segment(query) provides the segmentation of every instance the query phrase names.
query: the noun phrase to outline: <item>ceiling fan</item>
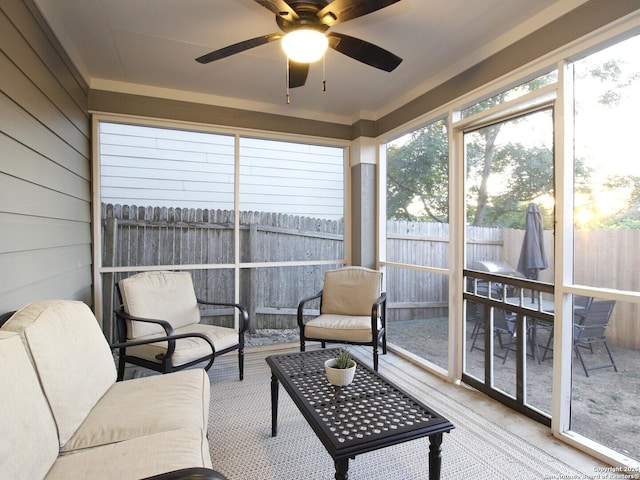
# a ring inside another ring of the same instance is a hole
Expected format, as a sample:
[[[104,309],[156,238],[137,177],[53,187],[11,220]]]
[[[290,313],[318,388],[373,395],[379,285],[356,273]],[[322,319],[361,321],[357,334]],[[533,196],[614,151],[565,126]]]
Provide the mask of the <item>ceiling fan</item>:
[[[196,61],[205,64],[281,39],[288,58],[288,87],[293,88],[303,86],[307,79],[310,63],[322,57],[327,47],[368,65],[389,72],[393,70],[402,62],[401,58],[382,48],[363,40],[335,32],[325,33],[331,26],[363,16],[393,4],[401,0],[254,0],[275,14],[276,22],[282,33],[272,33],[237,43],[198,57]],[[294,36],[304,34],[315,37],[320,44],[315,59],[306,58],[313,48]],[[286,49],[290,47],[298,47],[300,57]]]

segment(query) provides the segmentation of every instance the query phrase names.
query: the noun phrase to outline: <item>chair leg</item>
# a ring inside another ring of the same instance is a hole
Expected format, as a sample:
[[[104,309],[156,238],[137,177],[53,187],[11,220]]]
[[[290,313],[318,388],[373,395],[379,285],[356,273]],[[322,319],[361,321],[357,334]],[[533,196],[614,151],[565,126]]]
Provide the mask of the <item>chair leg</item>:
[[[613,358],[610,350],[606,341],[603,341],[605,348],[608,354],[615,372],[619,372],[618,371],[617,367]]]
[[[387,353],[387,341],[386,334],[386,330],[387,329],[383,330],[382,341],[382,351],[383,355],[386,355]]]
[[[589,377],[588,371],[584,362],[584,360],[581,353],[579,349],[580,348],[578,344],[574,342],[574,348],[577,357],[580,361],[586,376],[587,377]]]
[[[126,362],[125,361],[125,356],[124,349],[120,349],[119,354],[118,370],[117,375],[117,381],[122,381],[124,376],[125,366]]]
[[[241,349],[239,349],[238,357],[239,365],[239,380],[242,381],[244,377],[244,351],[241,347]]]
[[[481,323],[480,325],[481,320],[476,320],[473,327],[471,335],[472,339],[472,343],[470,351],[473,351],[474,348],[476,348],[475,345],[477,338],[480,333]]]
[[[377,345],[374,345],[373,350],[373,367],[376,372],[378,371],[378,352]]]
[[[547,354],[550,349],[551,342],[553,341],[553,329],[550,333],[545,346],[544,348],[544,352],[541,359],[543,362],[546,358]]]

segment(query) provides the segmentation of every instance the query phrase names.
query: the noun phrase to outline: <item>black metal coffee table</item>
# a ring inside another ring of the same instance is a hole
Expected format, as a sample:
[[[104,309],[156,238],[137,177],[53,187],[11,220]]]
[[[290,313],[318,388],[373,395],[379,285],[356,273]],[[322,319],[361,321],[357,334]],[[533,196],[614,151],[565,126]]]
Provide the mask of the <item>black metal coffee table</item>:
[[[422,437],[428,436],[430,441],[429,456],[429,480],[440,479],[441,461],[441,445],[444,433],[454,429],[453,424],[365,365],[358,362],[355,379],[348,387],[334,387],[328,383],[324,370],[324,361],[336,355],[337,349],[323,350],[269,356],[266,360],[271,369],[272,437],[277,435],[278,396],[279,384],[283,386],[334,460],[336,471],[335,480],[348,480],[348,461],[357,455]]]

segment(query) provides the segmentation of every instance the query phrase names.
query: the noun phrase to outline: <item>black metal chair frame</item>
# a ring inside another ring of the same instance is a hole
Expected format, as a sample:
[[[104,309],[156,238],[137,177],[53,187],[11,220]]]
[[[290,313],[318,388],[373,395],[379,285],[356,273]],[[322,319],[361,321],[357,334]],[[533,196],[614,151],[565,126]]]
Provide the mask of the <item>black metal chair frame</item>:
[[[192,468],[186,468],[144,478],[143,480],[227,480],[226,477],[218,472],[211,469],[200,467],[194,467]]]
[[[592,301],[587,314],[581,317],[579,323],[574,324],[574,339],[573,344],[576,355],[580,361],[586,376],[589,377],[589,371],[613,367],[614,371],[618,371],[610,349],[606,341],[605,331],[615,304],[614,300]],[[602,365],[587,367],[580,348],[588,348],[593,355],[593,345],[597,343],[603,343],[611,363]],[[594,315],[601,315],[604,314],[599,323],[593,324],[590,323]]]
[[[574,324],[578,324],[585,318],[594,299],[593,297],[580,295],[582,296],[574,296]],[[544,348],[544,352],[542,356],[542,362],[546,359],[549,351],[553,352],[552,342],[554,337],[553,327],[552,325],[549,329],[549,334]],[[582,308],[583,309],[577,312],[576,307]]]
[[[169,322],[163,320],[137,317],[128,314],[124,311],[119,283],[116,288],[121,308],[115,311],[119,343],[114,345],[118,348],[119,359],[118,366],[118,381],[122,380],[124,376],[125,364],[129,363],[162,373],[168,373],[190,367],[208,361],[205,370],[209,370],[213,364],[216,357],[238,349],[239,380],[244,380],[244,335],[249,326],[249,317],[248,312],[241,304],[217,302],[210,302],[197,299],[198,305],[211,306],[221,306],[232,307],[238,310],[240,315],[239,336],[238,344],[222,350],[216,351],[213,342],[206,335],[197,333],[176,334]],[[210,354],[178,366],[172,365],[172,356],[175,351],[176,340],[189,337],[200,338],[207,342],[212,350]],[[127,339],[127,320],[158,324],[164,329],[166,335],[161,339],[144,339],[140,341],[132,341]],[[159,342],[167,340],[168,346],[166,354],[161,354],[156,357],[158,363],[149,360],[131,355],[127,355],[126,348],[133,346]]]
[[[304,331],[305,329],[304,312],[306,304],[314,300],[320,299],[319,311],[322,312],[322,300],[323,289],[314,295],[300,301],[297,310],[297,321],[300,332],[300,351],[305,351],[305,345],[306,341],[320,341],[322,348],[326,348],[326,343],[339,343],[357,345],[373,346],[373,367],[376,372],[378,369],[379,346],[382,346],[382,353],[387,354],[386,323],[386,309],[387,303],[386,292],[382,292],[376,301],[372,304],[371,315],[371,320],[372,342],[358,342],[318,338],[306,337]],[[378,330],[378,318],[380,318],[381,324],[381,328]]]

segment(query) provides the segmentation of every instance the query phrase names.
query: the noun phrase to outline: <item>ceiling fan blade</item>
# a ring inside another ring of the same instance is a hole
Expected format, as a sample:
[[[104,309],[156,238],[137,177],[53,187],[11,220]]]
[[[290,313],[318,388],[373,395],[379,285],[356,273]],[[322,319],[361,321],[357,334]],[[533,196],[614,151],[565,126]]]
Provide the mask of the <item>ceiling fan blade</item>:
[[[403,60],[394,54],[380,47],[360,39],[333,32],[326,35],[329,40],[329,46],[333,49],[356,60],[376,68],[389,72],[393,71]]]
[[[257,47],[282,38],[284,34],[278,33],[274,33],[272,34],[266,35],[237,43],[209,53],[197,58],[196,61],[200,63],[205,64],[239,53],[243,52],[252,48]]]
[[[309,63],[301,63],[288,60],[288,66],[289,76],[288,80],[289,84],[289,88],[293,88],[300,87],[305,85],[309,70]]]
[[[317,15],[322,24],[330,26],[360,17],[381,9],[398,2],[399,0],[334,0],[319,11]]]
[[[295,10],[284,0],[253,0],[257,3],[261,5],[271,11],[279,17],[282,17],[286,20],[290,21],[297,20],[299,17]]]

